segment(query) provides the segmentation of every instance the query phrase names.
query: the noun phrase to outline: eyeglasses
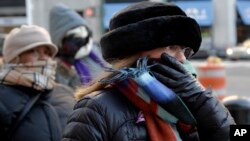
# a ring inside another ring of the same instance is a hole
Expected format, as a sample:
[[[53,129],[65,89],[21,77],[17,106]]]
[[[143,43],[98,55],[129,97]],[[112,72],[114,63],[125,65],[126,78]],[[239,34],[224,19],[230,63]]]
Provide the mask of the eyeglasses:
[[[171,54],[175,54],[181,52],[182,52],[187,59],[191,58],[194,53],[193,49],[192,49],[189,47],[183,47],[175,45],[171,46],[166,47],[167,52]]]

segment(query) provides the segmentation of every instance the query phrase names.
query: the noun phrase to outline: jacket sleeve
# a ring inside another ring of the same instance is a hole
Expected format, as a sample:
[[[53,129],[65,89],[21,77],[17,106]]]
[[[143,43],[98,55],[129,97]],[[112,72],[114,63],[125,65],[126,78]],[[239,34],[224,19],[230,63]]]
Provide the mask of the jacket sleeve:
[[[99,105],[92,99],[88,97],[81,99],[77,104],[76,104],[73,112],[69,118],[69,119],[63,134],[62,141],[85,141],[89,140],[94,141],[108,141],[106,137],[107,137],[105,131],[108,131],[104,118],[104,114],[103,111]]]
[[[214,96],[213,96],[211,91],[206,90],[206,91],[199,93],[198,93],[191,95],[180,95],[187,105],[193,114],[197,121],[197,126],[200,138],[201,141],[225,141],[229,140],[230,125],[236,124],[235,123],[232,117],[229,112],[221,102]]]

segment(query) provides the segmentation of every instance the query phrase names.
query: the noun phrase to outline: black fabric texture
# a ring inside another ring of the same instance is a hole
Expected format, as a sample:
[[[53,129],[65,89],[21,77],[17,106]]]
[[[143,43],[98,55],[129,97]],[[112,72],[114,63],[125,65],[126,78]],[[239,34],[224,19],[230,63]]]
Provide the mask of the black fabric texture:
[[[199,132],[200,140],[205,141],[225,141],[229,140],[229,133],[230,125],[236,124],[233,119],[229,112],[221,102],[214,96],[213,96],[211,91],[204,89],[192,75],[184,69],[179,61],[175,58],[168,55],[165,52],[161,57],[161,63],[159,63],[150,69],[153,75],[160,81],[165,85],[170,88],[182,99],[196,119],[198,132]]]
[[[146,127],[145,122],[136,123],[138,116],[139,110],[125,97],[121,93],[115,89],[110,88],[101,91],[97,91],[90,94],[82,98],[76,105],[72,114],[69,118],[68,122],[63,135],[62,141],[83,141],[87,140],[96,141],[133,141],[137,140],[144,141],[148,141],[148,135]],[[229,135],[229,125],[234,123],[230,115],[226,114],[227,110],[215,99],[211,97],[211,93],[207,92],[191,95],[185,97],[182,95],[191,111],[195,116],[198,122],[198,128],[199,134],[201,141],[209,141],[213,140],[218,141],[225,141],[228,139],[224,137]],[[186,138],[187,141],[191,140],[190,138]],[[218,122],[213,122],[216,120]]]
[[[65,88],[61,85],[57,85],[54,90],[47,94],[42,95],[36,103],[30,110],[23,119],[20,124],[12,135],[12,141],[59,141],[61,138],[62,131],[66,125],[67,118],[72,111],[75,103],[72,91]],[[0,136],[0,140],[6,141],[6,136],[9,130],[18,118],[28,102],[32,97],[41,92],[30,88],[20,86],[0,85]]]
[[[141,51],[145,51],[168,46],[171,45],[177,45],[186,46],[192,48],[195,54],[197,52],[200,46],[201,42],[201,35],[200,28],[198,24],[195,20],[191,18],[186,16],[184,12],[178,7],[174,5],[167,4],[163,4],[152,2],[145,2],[141,3],[132,5],[124,9],[120,12],[113,16],[110,22],[110,31],[103,35],[100,41],[103,56],[105,60],[109,62],[114,59],[120,59],[137,53]]]

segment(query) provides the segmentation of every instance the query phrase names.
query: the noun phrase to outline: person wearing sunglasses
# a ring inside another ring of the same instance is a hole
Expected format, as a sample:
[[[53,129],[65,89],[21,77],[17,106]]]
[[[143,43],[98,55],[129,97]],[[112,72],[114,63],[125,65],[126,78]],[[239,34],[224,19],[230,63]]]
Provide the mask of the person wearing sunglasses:
[[[199,50],[201,42],[201,32],[198,24],[194,19],[189,17],[177,6],[171,3],[148,2],[148,1],[133,4],[119,11],[111,18],[108,32],[102,36],[100,42],[104,59],[110,63],[113,68],[107,69],[105,73],[93,84],[87,87],[81,88],[77,91],[76,95],[79,100],[74,109],[63,135],[63,141],[72,141],[76,140],[81,141],[89,140],[96,141],[127,141],[131,140],[150,141],[225,141],[229,140],[229,127],[235,123],[229,112],[221,102],[217,98],[213,96],[212,92],[203,88],[189,70],[184,67],[188,59]]]

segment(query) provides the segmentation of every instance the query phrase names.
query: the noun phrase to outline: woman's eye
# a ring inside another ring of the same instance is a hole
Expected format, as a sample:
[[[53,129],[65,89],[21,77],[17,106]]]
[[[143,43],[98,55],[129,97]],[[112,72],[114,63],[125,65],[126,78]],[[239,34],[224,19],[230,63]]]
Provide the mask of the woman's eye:
[[[47,50],[43,53],[49,56],[52,56],[52,54],[50,50]]]

